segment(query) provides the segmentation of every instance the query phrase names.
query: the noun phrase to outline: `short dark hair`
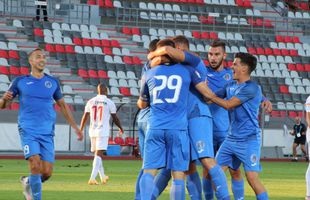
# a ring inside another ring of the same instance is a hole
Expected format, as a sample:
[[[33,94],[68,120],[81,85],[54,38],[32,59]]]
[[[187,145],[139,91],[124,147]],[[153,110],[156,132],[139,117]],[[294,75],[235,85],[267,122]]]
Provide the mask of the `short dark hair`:
[[[40,48],[35,48],[37,49],[32,50],[28,55],[29,58],[33,53],[37,51],[41,51],[44,52],[44,50]]]
[[[182,35],[179,35],[175,37],[172,39],[176,44],[181,44],[186,45],[189,49],[189,41],[186,37]]]
[[[161,40],[157,39],[153,39],[155,40],[152,40],[149,44],[148,50],[151,52],[155,51],[156,49],[156,44]]]
[[[175,44],[173,40],[169,39],[162,39],[164,40],[159,40],[161,41],[157,42],[156,47],[157,48],[165,46],[170,46],[174,48],[175,48]]]
[[[226,46],[225,42],[218,40],[214,40],[210,45],[210,47],[222,47],[225,53],[226,48],[225,50]]]
[[[239,58],[241,63],[242,63],[248,66],[248,68],[249,74],[256,69],[257,62],[257,58],[251,54],[247,53],[240,52],[235,54],[235,58]]]

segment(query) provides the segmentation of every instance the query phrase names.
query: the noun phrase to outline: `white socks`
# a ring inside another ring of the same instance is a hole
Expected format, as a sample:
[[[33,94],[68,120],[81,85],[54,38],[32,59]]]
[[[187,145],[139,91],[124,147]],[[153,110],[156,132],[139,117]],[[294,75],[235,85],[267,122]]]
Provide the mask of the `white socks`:
[[[100,160],[99,174],[101,181],[105,178],[105,176],[104,169],[102,161],[102,160],[99,156]]]
[[[99,171],[101,167],[102,169],[102,160],[100,156],[95,156],[93,162],[93,166],[91,175],[90,179],[92,180],[96,179],[97,174],[98,176],[98,171]],[[99,173],[101,173],[100,171]],[[100,175],[101,177],[101,174]]]
[[[310,164],[309,162],[308,167],[306,173],[306,193],[307,197],[310,197]]]

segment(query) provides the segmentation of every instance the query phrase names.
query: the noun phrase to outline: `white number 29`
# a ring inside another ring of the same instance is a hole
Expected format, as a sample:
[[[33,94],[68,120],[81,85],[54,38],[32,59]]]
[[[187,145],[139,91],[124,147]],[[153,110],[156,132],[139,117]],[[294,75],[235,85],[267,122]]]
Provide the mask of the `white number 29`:
[[[162,82],[160,85],[153,88],[153,104],[156,104],[163,103],[163,100],[157,97],[159,96],[160,91],[166,88],[167,88],[170,90],[174,90],[174,93],[173,98],[164,98],[164,100],[168,103],[174,103],[178,101],[182,84],[182,79],[180,76],[176,75],[172,75],[168,77],[163,75],[158,75],[160,76],[154,76],[154,78],[158,80],[162,80]],[[175,82],[174,84],[172,83]]]

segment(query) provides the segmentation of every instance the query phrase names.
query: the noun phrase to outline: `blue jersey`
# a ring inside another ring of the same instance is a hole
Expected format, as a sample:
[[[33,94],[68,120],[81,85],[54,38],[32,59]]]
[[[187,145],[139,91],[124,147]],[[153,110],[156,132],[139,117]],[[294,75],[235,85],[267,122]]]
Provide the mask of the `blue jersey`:
[[[238,84],[234,81],[228,84],[223,90],[219,90],[216,94],[221,97],[225,97],[230,100],[233,97],[237,97],[241,101],[241,105],[229,110],[229,114],[231,123],[231,130],[227,138],[239,139],[237,140],[243,140],[248,138],[252,136],[260,137],[260,131],[258,121],[259,108],[262,97],[262,92],[260,86],[256,83],[250,80],[243,83]]]
[[[224,137],[226,136],[229,130],[230,124],[229,116],[227,110],[221,107],[214,103],[209,105],[210,110],[213,117],[214,118],[213,123],[213,128],[214,132],[217,136]],[[225,68],[219,72],[214,70],[210,67],[207,67],[207,75],[208,85],[210,89],[214,92],[215,92],[223,88],[229,83],[233,81],[232,78],[232,70],[229,68]]]
[[[140,98],[144,100],[150,102],[150,115],[148,123],[150,129],[172,129],[187,130],[188,126],[187,117],[187,108],[189,89],[191,83],[195,85],[203,81],[200,76],[198,72],[191,67],[179,64],[174,65],[170,66],[161,65],[155,68],[148,70],[145,75],[145,82],[144,89]]]
[[[190,119],[196,117],[202,116],[206,116],[211,117],[211,114],[208,105],[204,100],[202,94],[199,93],[193,84],[190,87],[190,91],[188,99],[188,118]],[[184,63],[186,63],[191,66],[200,74],[201,78],[204,82],[207,78],[207,70],[204,63],[203,62],[200,58],[190,53],[184,51],[185,55],[185,59]]]
[[[150,112],[150,108],[148,107],[140,110],[137,118],[137,122],[147,122],[147,121],[149,117]],[[143,67],[141,75],[141,77],[150,69],[149,60]]]
[[[58,100],[63,97],[61,93],[60,86],[58,80],[46,74],[44,74],[43,78],[38,79],[30,75],[18,77],[14,80],[10,86],[9,91],[13,92],[14,98],[17,94],[19,97],[19,101],[20,107],[18,119],[18,126],[22,129],[27,133],[37,135],[37,134],[46,135],[53,135],[56,118],[56,114],[54,108],[54,100]]]

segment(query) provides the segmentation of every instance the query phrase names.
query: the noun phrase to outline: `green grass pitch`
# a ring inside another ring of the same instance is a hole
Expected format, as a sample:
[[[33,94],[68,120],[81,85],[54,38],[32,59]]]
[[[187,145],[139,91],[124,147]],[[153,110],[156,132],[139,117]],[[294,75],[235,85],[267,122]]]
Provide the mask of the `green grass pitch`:
[[[89,186],[87,183],[91,170],[92,160],[57,160],[55,164],[53,176],[50,180],[43,184],[43,200],[92,200],[96,199],[109,200],[125,200],[134,199],[134,194],[136,177],[141,166],[141,161],[120,161],[104,160],[105,173],[110,176],[109,182],[105,185]],[[262,162],[263,170],[261,174],[261,179],[268,191],[271,200],[302,200],[305,196],[305,172],[308,164],[304,162],[293,163],[287,162]],[[23,160],[0,160],[0,200],[18,200],[23,199],[21,185],[19,182],[19,177],[28,173],[28,169],[27,162]],[[248,184],[245,184],[245,200],[254,200],[255,196]],[[159,200],[169,199],[169,186],[161,196]],[[189,199],[188,194],[186,199]]]

